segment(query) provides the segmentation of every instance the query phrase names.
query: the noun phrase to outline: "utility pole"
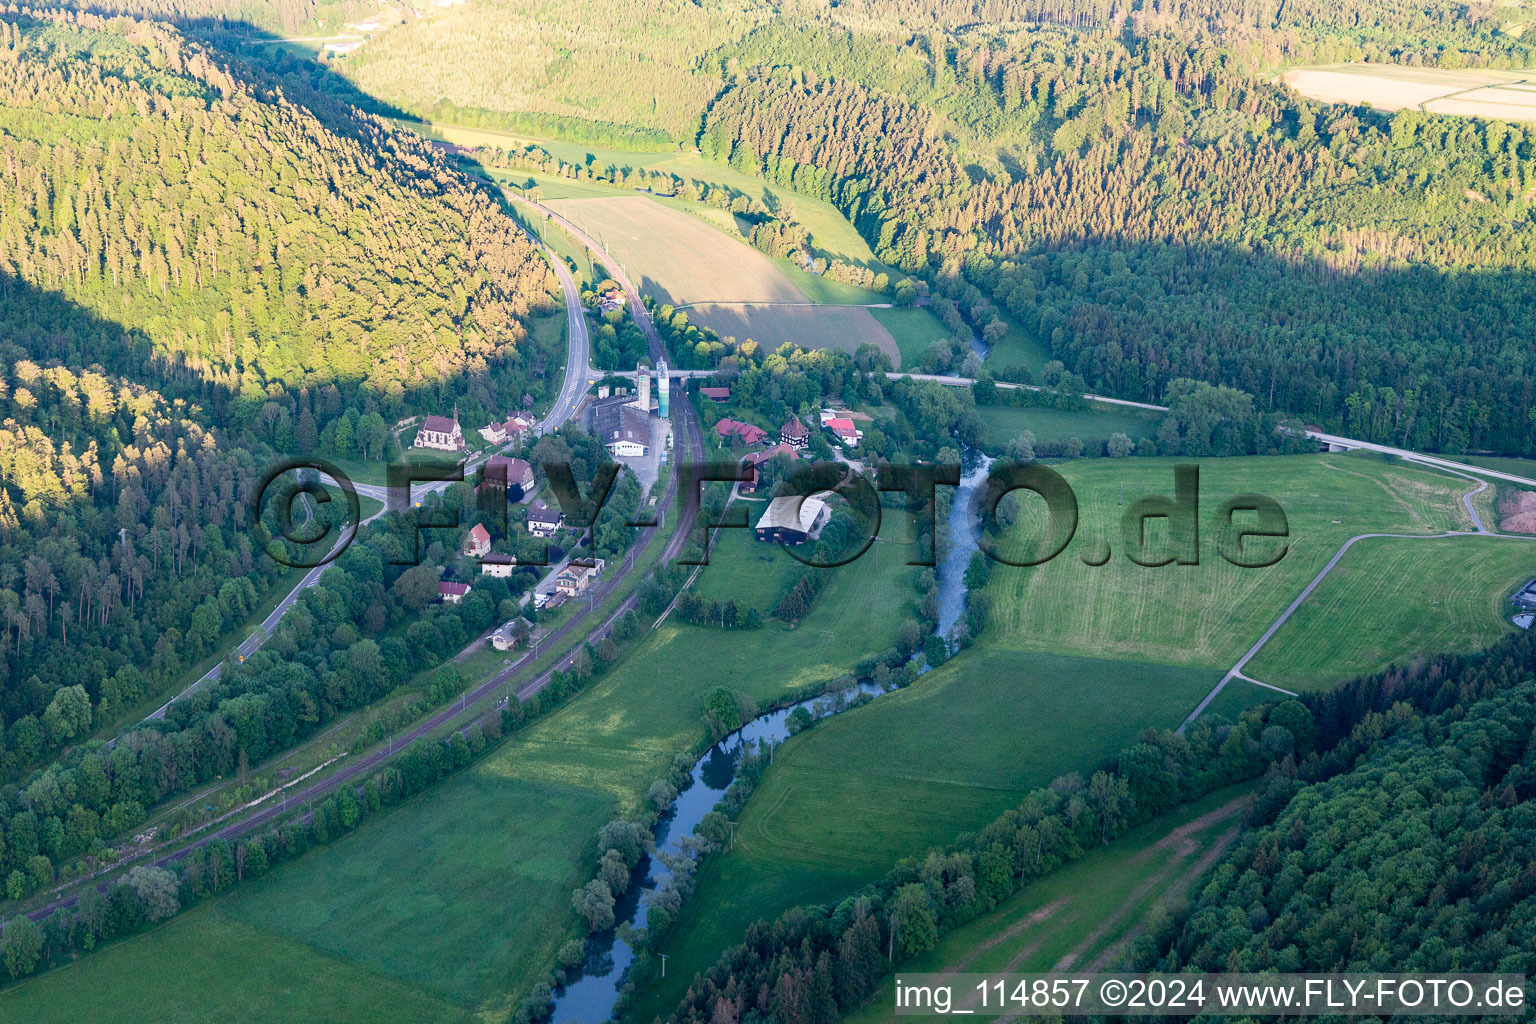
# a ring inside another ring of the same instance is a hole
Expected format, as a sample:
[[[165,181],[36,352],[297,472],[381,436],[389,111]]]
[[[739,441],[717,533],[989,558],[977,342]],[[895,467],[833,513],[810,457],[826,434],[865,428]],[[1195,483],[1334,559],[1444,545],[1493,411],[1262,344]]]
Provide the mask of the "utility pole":
[[[732,852],[734,849],[734,841],[736,822],[734,821],[728,822],[730,829],[730,844],[729,848]]]
[[[668,955],[666,954],[658,954],[661,961],[661,977],[665,979],[666,962]]]

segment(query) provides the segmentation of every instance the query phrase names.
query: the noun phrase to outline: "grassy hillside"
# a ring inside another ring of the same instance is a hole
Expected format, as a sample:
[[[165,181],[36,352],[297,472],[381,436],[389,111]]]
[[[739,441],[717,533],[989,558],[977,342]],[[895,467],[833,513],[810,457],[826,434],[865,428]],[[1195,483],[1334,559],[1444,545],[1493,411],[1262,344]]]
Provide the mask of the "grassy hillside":
[[[1378,671],[1390,665],[1445,652],[1469,652],[1485,647],[1515,628],[1509,621],[1509,596],[1536,575],[1536,540],[1467,537],[1428,541],[1370,539],[1357,544],[1246,668],[1245,675],[1295,690],[1322,689],[1355,675]]]
[[[153,1020],[160,1024],[203,1024],[213,1016],[225,1016],[254,1024],[323,1024],[337,1020],[338,1008],[351,1020],[387,1020],[401,1024],[470,1024],[478,1018],[451,1004],[342,959],[317,955],[313,949],[280,933],[257,928],[225,912],[220,905],[190,911],[150,933],[113,946],[72,965],[31,980],[0,995],[0,1009],[7,1019],[45,1024],[93,1021]]]
[[[1143,567],[1125,557],[1120,521],[1127,508],[1143,495],[1172,494],[1175,459],[1089,459],[1057,466],[1076,492],[1081,518],[1075,539],[1062,556],[1034,569],[995,565],[987,589],[993,600],[988,642],[1007,649],[1134,658],[1208,668],[1229,668],[1326,563],[1348,537],[1368,530],[1428,534],[1471,527],[1458,498],[1472,485],[1456,478],[1363,457],[1311,455],[1201,461],[1200,529],[1203,547],[1200,565]],[[1247,493],[1267,494],[1280,504],[1289,522],[1289,550],[1283,559],[1269,568],[1240,568],[1222,559],[1215,550],[1215,514],[1226,498]],[[1023,516],[1003,544],[1022,555],[1040,551],[1044,528],[1043,502],[1031,497]],[[1113,556],[1100,568],[1084,564],[1082,558],[1100,556],[1108,544]],[[1430,586],[1455,587],[1455,577],[1426,581]]]
[[[1246,808],[1248,786],[1218,791],[1147,823],[1031,885],[993,911],[945,936],[936,949],[915,958],[903,967],[910,972],[986,972],[1009,973],[1106,970],[1126,941],[1141,930],[1150,914],[1177,907],[1236,836]],[[876,1024],[896,1020],[891,979],[885,981],[858,1012],[845,1019],[853,1024]],[[956,1002],[956,1008],[976,1005]]]

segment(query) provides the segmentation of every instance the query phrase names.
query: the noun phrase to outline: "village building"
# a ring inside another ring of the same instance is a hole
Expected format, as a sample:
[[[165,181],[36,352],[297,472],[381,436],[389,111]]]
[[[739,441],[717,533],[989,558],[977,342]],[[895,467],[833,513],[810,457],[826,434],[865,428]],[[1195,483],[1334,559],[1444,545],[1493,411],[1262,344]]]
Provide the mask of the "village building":
[[[599,314],[605,315],[609,313],[622,308],[624,304],[623,292],[617,288],[611,288],[601,293],[598,298],[597,307]]]
[[[559,529],[563,521],[563,516],[560,510],[539,500],[535,500],[530,507],[527,516],[527,524],[528,532],[535,537],[546,538],[553,536]]]
[[[766,437],[766,431],[754,425],[730,419],[722,419],[716,423],[714,429],[718,437],[723,441],[728,441],[732,436],[739,437],[745,444],[750,446],[762,443]]]
[[[797,415],[783,425],[780,432],[780,441],[797,449],[805,449],[809,446],[810,432]]]
[[[457,582],[444,581],[439,583],[438,588],[439,601],[445,603],[456,604],[460,602],[470,589],[468,584]]]
[[[755,527],[755,534],[758,541],[794,545],[802,544],[813,535],[828,515],[828,509],[824,500],[816,496],[800,496],[792,495],[773,499]]]
[[[511,414],[504,421],[491,423],[479,429],[478,432],[489,444],[502,445],[532,429],[536,422],[532,417],[521,414]]]
[[[461,551],[464,556],[477,558],[485,555],[489,552],[491,545],[490,535],[483,525],[477,523],[471,528]]]
[[[528,628],[524,619],[516,618],[505,623],[491,634],[490,643],[494,649],[500,651],[512,650],[519,645],[519,624],[523,624],[524,632],[524,638],[526,639]]]
[[[597,402],[593,408],[593,425],[595,434],[614,457],[642,457],[649,453],[651,441],[651,421],[646,411],[636,406],[624,395]]]
[[[453,418],[434,415],[427,416],[418,431],[414,443],[414,447],[427,449],[456,452],[464,448],[463,435],[455,414]]]
[[[554,583],[556,593],[569,597],[585,592],[602,571],[604,561],[596,558],[592,566],[569,565],[556,576]]]
[[[856,446],[863,436],[851,419],[833,417],[824,421],[824,426],[834,434],[840,442],[849,447]]]
[[[700,395],[713,401],[720,402],[728,401],[731,395],[731,390],[727,387],[705,386],[700,386],[699,391]]]
[[[484,557],[480,563],[481,574],[497,578],[510,578],[516,569],[518,564],[514,556],[492,554]]]
[[[476,487],[477,493],[484,493],[488,488],[501,487],[499,476],[504,470],[506,487],[509,491],[514,487],[519,488],[522,494],[531,493],[535,485],[534,468],[525,460],[498,455],[493,455],[486,462],[482,471],[482,482]]]
[[[756,492],[760,483],[759,468],[778,454],[785,454],[792,458],[798,458],[797,450],[786,444],[780,443],[761,452],[750,453],[742,458],[741,467],[747,471],[747,478],[739,483],[740,494],[751,494]]]

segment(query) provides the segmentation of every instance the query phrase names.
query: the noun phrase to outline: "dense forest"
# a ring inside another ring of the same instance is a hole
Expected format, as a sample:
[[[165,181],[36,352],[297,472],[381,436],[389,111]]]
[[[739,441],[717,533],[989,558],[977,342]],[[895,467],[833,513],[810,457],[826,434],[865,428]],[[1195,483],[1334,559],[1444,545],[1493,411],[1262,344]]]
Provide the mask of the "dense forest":
[[[376,461],[399,452],[395,421],[458,402],[468,415],[500,416],[548,386],[528,365],[549,360],[525,329],[531,313],[550,304],[548,269],[516,224],[430,147],[295,82],[283,85],[162,25],[70,14],[13,11],[0,19],[0,167],[0,553],[0,780],[21,784],[0,792],[0,881],[12,897],[77,870],[163,797],[265,757],[434,663],[505,608],[515,576],[443,617],[426,614],[425,582],[397,589],[399,571],[368,573],[371,533],[305,602],[376,586],[366,601],[302,605],[266,650],[107,752],[102,740],[196,677],[231,638],[241,639],[298,576],[262,548],[274,535],[275,502],[262,509],[266,535],[250,530],[252,492],[276,459],[300,455]],[[338,525],[346,503],[301,506],[318,534]],[[366,678],[355,677],[363,633],[383,653]],[[112,780],[108,788],[83,787],[78,776],[93,757]],[[550,439],[597,465],[590,438]],[[472,489],[454,492],[466,518],[475,514]],[[616,509],[638,503],[632,482],[619,489]],[[306,636],[312,609],[327,625],[323,638]],[[601,534],[610,549],[630,536],[611,527]],[[397,649],[416,623],[418,644]]]
[[[269,385],[366,387],[398,403],[405,392],[484,372],[515,349],[525,334],[522,321],[548,286],[548,271],[524,235],[423,143],[375,122],[326,110],[323,118],[291,101],[272,83],[248,79],[226,59],[161,27],[141,23],[124,34],[82,15],[77,24],[23,17],[0,24],[0,88],[7,94],[0,148],[8,183],[0,209],[0,272],[63,295],[124,327],[143,329],[170,372],[192,375],[260,404]],[[36,355],[80,359],[81,351],[70,347]]]
[[[595,9],[484,2],[410,18],[376,34],[331,77],[384,103],[430,116],[636,148],[665,141],[839,206],[884,262],[941,288],[979,291],[957,311],[978,332],[1011,319],[1031,331],[1094,390],[1157,402],[1174,378],[1203,379],[1248,391],[1263,409],[1372,439],[1425,449],[1532,452],[1533,379],[1523,347],[1535,328],[1530,241],[1536,143],[1522,125],[1318,104],[1289,93],[1274,77],[1285,64],[1366,59],[1442,67],[1529,65],[1530,46],[1489,8],[1382,0],[1360,5],[1209,0],[1118,5],[1099,0],[730,5],[704,23],[685,4],[645,3]],[[527,59],[507,61],[505,35]]]

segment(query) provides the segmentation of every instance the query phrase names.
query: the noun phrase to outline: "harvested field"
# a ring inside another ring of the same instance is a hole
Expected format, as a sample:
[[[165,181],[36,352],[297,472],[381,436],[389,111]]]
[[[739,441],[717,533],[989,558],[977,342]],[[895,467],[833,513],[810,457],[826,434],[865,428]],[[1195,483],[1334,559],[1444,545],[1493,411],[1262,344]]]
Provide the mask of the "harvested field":
[[[1454,70],[1430,68],[1413,68],[1379,64],[1346,64],[1290,70],[1281,77],[1284,84],[1304,96],[1327,103],[1345,103],[1368,106],[1380,110],[1417,109],[1440,114],[1472,116],[1504,120],[1536,120],[1536,72],[1488,70]]]
[[[851,351],[865,343],[876,344],[900,366],[900,350],[891,333],[868,310],[856,306],[810,303],[779,263],[700,219],[645,196],[554,200],[548,204],[606,245],[617,261],[638,278],[641,289],[661,303],[688,306],[689,319],[729,337],[751,338],[770,349],[789,341],[810,348],[842,347]]]
[[[808,348],[842,348],[852,352],[865,343],[875,344],[890,357],[894,366],[902,366],[901,354],[893,336],[865,307],[849,306],[806,305],[795,306],[699,304],[686,311],[693,321],[712,328],[724,336],[750,337],[771,351],[787,341]]]
[[[1513,491],[1501,497],[1498,506],[1499,514],[1499,528],[1507,532],[1530,534],[1536,534],[1536,492],[1524,491]]]

